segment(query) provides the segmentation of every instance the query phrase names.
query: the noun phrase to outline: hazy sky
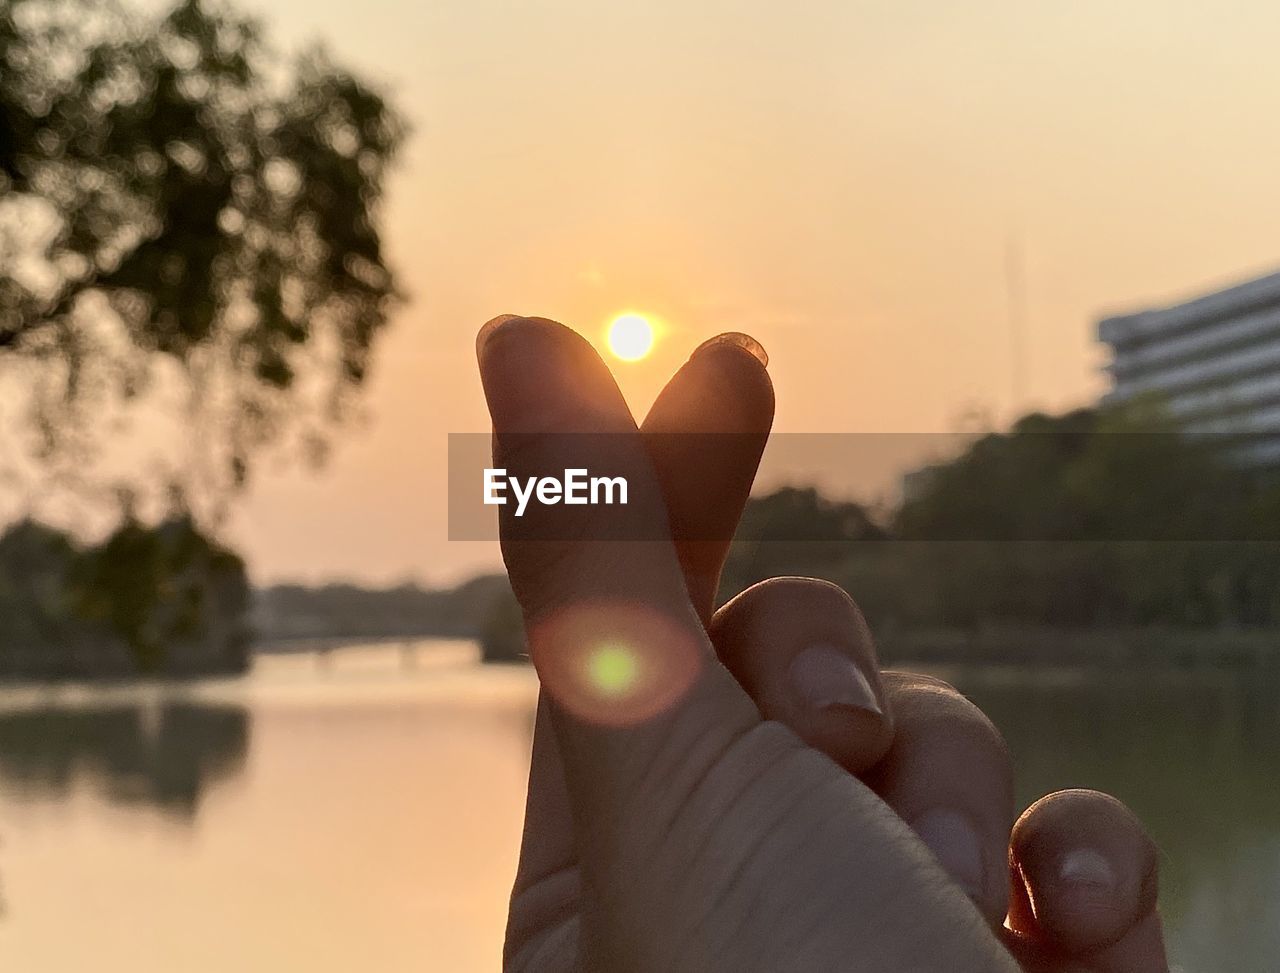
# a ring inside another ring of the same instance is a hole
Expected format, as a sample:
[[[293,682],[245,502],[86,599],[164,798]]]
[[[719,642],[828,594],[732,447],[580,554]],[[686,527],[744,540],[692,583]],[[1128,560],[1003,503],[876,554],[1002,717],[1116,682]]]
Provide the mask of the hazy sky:
[[[767,346],[779,399],[778,428],[789,431],[948,430],[975,405],[1005,419],[1012,410],[1005,263],[1011,237],[1024,251],[1030,322],[1028,396],[1019,406],[1059,407],[1088,400],[1103,387],[1092,324],[1101,310],[1169,299],[1280,263],[1280,67],[1274,54],[1280,11],[1272,2],[1013,2],[683,0],[516,2],[512,0],[251,0],[286,46],[323,38],[341,61],[386,85],[415,126],[386,213],[391,256],[413,298],[381,345],[369,391],[369,425],[345,435],[326,473],[264,473],[232,525],[257,580],[342,578],[444,581],[497,562],[493,545],[446,541],[445,434],[489,428],[472,359],[475,327],[501,311],[554,316],[595,337],[613,314],[633,308],[661,315],[671,328],[650,359],[618,367],[625,390],[640,409],[698,341],[721,330],[749,330]]]

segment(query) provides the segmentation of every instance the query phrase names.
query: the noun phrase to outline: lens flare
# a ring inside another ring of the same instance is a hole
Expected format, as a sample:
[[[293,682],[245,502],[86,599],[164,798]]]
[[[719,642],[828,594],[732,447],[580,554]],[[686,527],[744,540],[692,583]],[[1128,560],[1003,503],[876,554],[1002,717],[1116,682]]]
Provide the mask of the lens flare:
[[[594,650],[588,660],[589,676],[601,694],[612,697],[624,697],[635,685],[639,675],[638,656],[627,647],[619,644],[605,644]]]
[[[544,689],[562,706],[584,721],[618,727],[638,724],[668,709],[688,691],[699,673],[706,652],[705,645],[691,636],[689,628],[650,608],[629,603],[592,603],[565,608],[529,630],[529,649]]]

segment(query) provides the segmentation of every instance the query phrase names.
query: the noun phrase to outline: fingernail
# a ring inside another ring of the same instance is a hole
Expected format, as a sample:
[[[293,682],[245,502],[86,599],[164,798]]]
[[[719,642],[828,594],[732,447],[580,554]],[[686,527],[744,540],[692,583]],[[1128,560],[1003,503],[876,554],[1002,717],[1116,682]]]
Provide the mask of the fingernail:
[[[767,367],[769,362],[768,354],[762,345],[755,339],[745,334],[737,332],[727,332],[715,336],[701,343],[692,353],[691,358],[715,349],[726,347],[734,347],[742,349],[757,359],[761,365]]]
[[[549,320],[511,315],[502,315],[485,324],[477,336],[477,352],[482,385],[495,427],[510,432],[528,433],[571,428],[582,412],[582,403],[590,397],[589,383],[602,381],[584,364],[582,350],[587,345],[563,327]]]
[[[517,319],[520,315],[510,314],[502,314],[491,319],[482,326],[477,334],[476,341],[477,358],[482,360],[485,347],[496,330],[507,321]]]
[[[912,822],[912,828],[937,859],[944,869],[971,899],[978,899],[983,893],[985,882],[980,839],[976,829],[967,816],[945,808],[933,808]]]
[[[1112,907],[1118,905],[1120,880],[1117,871],[1106,857],[1097,850],[1089,848],[1079,848],[1064,855],[1058,870],[1061,895],[1070,897],[1072,909]]]
[[[821,709],[833,706],[849,706],[882,715],[883,710],[875,691],[868,678],[851,657],[834,646],[820,644],[804,648],[792,661],[789,668],[789,677],[792,689],[801,703],[808,708]]]

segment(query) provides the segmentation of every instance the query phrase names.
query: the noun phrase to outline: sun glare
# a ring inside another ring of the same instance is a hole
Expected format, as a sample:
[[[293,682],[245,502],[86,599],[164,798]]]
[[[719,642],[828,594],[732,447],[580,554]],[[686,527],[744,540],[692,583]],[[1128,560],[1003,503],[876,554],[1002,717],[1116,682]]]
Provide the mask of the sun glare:
[[[608,327],[608,346],[613,355],[622,361],[635,361],[644,357],[651,351],[654,341],[654,327],[644,315],[629,313],[615,318]]]

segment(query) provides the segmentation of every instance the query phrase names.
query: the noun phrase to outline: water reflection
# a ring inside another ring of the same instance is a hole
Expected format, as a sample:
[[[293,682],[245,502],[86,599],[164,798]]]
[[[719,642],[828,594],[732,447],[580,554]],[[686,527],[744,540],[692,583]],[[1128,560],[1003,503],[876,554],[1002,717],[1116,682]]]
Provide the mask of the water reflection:
[[[398,646],[334,652],[326,665],[302,656],[264,660],[248,679],[218,687],[156,686],[72,700],[0,691],[0,882],[11,907],[0,926],[13,969],[130,971],[171,968],[200,973],[230,969],[395,970],[427,967],[461,972],[496,969],[523,808],[536,679],[526,667],[479,667],[475,651],[425,644],[411,667]],[[1162,851],[1162,902],[1176,964],[1187,973],[1250,973],[1277,969],[1280,940],[1280,680],[1218,673],[971,671],[945,674],[993,716],[1015,751],[1021,804],[1059,787],[1092,786],[1121,796],[1145,820]],[[201,955],[192,954],[191,935],[219,915],[219,935],[201,938]],[[155,920],[137,929],[139,913]],[[67,888],[78,894],[69,912]]]
[[[0,713],[0,790],[11,798],[62,799],[81,781],[93,787],[113,804],[154,806],[177,819],[193,818],[205,791],[213,784],[242,771],[251,739],[249,710],[237,704],[168,701],[81,709],[52,707]]]

